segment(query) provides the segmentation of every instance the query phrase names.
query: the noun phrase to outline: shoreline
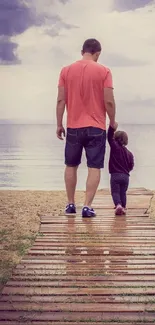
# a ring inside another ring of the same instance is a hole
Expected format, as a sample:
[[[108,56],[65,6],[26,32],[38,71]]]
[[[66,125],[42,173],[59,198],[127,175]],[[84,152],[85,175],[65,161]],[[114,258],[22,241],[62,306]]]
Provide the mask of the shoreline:
[[[0,190],[0,218],[1,222],[0,229],[0,291],[11,275],[12,270],[20,262],[22,258],[33,244],[39,232],[40,222],[40,216],[45,215],[56,216],[63,211],[66,205],[66,195],[65,191],[58,191],[26,190]],[[155,194],[154,194],[150,204],[148,211],[152,219],[155,218]],[[83,202],[85,191],[76,191],[76,203],[77,205]],[[98,190],[104,194],[108,194],[110,190],[104,189]]]

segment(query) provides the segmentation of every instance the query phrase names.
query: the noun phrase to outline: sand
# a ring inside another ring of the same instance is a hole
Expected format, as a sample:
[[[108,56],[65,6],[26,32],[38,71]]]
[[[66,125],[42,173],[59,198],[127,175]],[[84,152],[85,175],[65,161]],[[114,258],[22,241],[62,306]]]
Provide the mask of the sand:
[[[149,214],[151,218],[155,219],[155,192],[151,200],[150,207],[148,211]]]
[[[61,191],[57,192],[51,191],[0,191],[0,218],[1,222],[0,227],[0,291],[5,283],[6,283],[10,276],[13,268],[19,263],[22,257],[32,245],[34,241],[39,230],[40,222],[40,215],[56,215],[61,212],[64,208],[66,204],[66,197],[65,192]],[[82,203],[84,196],[84,192],[77,192],[77,203]]]

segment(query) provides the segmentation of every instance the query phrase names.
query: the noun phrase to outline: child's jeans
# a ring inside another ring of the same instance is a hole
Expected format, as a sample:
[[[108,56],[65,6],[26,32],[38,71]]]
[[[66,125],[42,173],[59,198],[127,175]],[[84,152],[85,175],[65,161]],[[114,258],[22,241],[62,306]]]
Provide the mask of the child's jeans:
[[[126,193],[128,188],[129,182],[129,176],[125,174],[121,173],[113,173],[115,174],[111,174],[111,193],[115,206],[115,207],[120,204],[124,208],[126,208],[126,202],[127,198],[126,197]]]

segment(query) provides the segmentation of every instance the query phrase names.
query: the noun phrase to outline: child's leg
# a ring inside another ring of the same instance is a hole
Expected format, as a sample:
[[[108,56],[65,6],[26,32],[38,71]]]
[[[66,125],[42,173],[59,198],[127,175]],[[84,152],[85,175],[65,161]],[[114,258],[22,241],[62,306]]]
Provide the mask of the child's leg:
[[[111,174],[111,178],[110,182],[111,188],[111,193],[115,207],[119,206],[117,205],[122,205],[120,194],[120,186],[118,174]]]
[[[127,198],[127,194],[126,194],[128,189],[129,183],[129,176],[124,174],[122,174],[122,175],[121,179],[122,177],[120,188],[120,193],[122,205],[123,208],[126,208]]]

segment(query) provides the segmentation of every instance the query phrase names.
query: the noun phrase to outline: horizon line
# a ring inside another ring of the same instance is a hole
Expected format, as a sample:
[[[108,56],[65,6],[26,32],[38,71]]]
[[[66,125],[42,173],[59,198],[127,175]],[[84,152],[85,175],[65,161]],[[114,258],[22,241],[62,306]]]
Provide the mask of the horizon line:
[[[26,119],[28,120],[18,119],[0,119],[0,125],[56,125],[56,121],[38,120],[30,120]],[[121,122],[118,124],[123,125],[155,125],[155,123],[136,123],[138,122],[134,123]]]

